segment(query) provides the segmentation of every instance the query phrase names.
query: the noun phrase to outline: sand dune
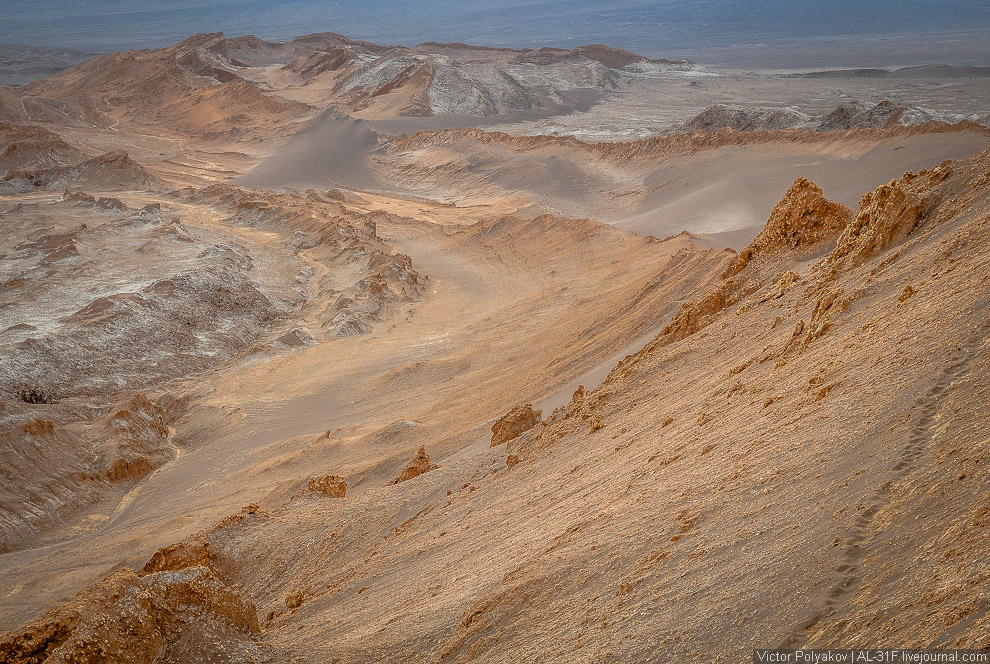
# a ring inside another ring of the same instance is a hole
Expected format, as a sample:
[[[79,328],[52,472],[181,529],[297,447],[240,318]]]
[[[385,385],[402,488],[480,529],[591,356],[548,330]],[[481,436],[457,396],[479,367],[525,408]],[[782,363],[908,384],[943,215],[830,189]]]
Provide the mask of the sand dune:
[[[596,218],[642,234],[664,237],[683,231],[722,235],[726,246],[741,248],[758,233],[770,210],[796,176],[803,175],[820,182],[830,196],[855,205],[864,184],[876,186],[905,172],[933,166],[945,159],[958,158],[990,146],[990,138],[981,127],[945,132],[943,126],[932,125],[933,133],[914,130],[833,132],[783,131],[745,132],[720,131],[716,134],[687,134],[635,142],[585,144],[574,140],[451,131],[420,135],[391,144],[391,160],[382,160],[391,181],[406,184],[413,193],[442,192],[450,200],[471,201],[472,192],[483,191],[569,214],[591,212]]]
[[[988,137],[968,134],[933,134],[879,142],[852,152],[845,147],[836,150],[829,146],[816,155],[812,150],[786,153],[787,147],[759,146],[752,150],[730,149],[699,157],[682,160],[647,176],[647,190],[656,189],[637,205],[634,215],[614,221],[620,228],[661,237],[686,229],[696,233],[715,234],[724,237],[724,244],[739,249],[746,245],[759,231],[773,206],[796,176],[807,177],[820,185],[830,198],[852,206],[858,203],[864,186],[875,187],[908,172],[932,167],[946,159],[958,159],[990,146]]]
[[[379,149],[381,141],[377,133],[365,123],[342,114],[334,109],[328,109],[309,121],[305,127],[273,155],[237,179],[239,184],[271,188],[292,187],[303,190],[313,187],[326,189],[335,186],[343,186],[355,189],[373,189],[380,188],[370,160],[372,154]]]

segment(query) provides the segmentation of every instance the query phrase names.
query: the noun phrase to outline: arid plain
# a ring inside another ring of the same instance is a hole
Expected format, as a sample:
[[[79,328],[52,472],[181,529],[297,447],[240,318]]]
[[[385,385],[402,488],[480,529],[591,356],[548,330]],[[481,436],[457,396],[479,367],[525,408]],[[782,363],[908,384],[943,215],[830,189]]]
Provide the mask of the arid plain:
[[[432,43],[404,49],[320,33],[281,43],[216,34],[197,35],[172,47],[98,56],[19,86],[0,86],[0,644],[4,662],[625,662],[750,660],[752,648],[778,646],[990,647],[990,354],[990,68],[942,66],[776,73],[711,69],[686,60],[652,60],[606,46],[528,50]]]

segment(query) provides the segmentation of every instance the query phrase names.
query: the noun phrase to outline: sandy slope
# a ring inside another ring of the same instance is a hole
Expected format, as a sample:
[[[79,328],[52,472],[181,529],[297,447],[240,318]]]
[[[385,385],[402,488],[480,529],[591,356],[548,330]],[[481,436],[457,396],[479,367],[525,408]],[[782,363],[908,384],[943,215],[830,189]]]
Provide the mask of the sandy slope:
[[[115,577],[76,600],[105,612],[103,647],[118,648],[131,604],[99,599],[116,584],[125,598],[133,584],[186,584],[180,574],[205,574],[236,595],[217,598],[184,639],[228,624],[247,598],[258,608],[258,627],[217,637],[199,652],[238,652],[245,661],[516,661],[524,659],[563,661],[743,661],[753,647],[794,644],[987,647],[990,630],[984,599],[987,441],[982,427],[986,399],[988,212],[986,186],[990,152],[978,159],[947,165],[883,186],[867,197],[857,215],[826,203],[811,185],[797,184],[777,209],[760,238],[725,270],[725,281],[702,289],[645,349],[619,363],[599,389],[579,392],[547,422],[504,447],[464,449],[461,454],[431,457],[440,467],[398,485],[384,485],[403,461],[367,472],[342,464],[333,466],[359,489],[342,500],[300,491],[273,511],[252,507],[155,556],[138,581]],[[395,425],[362,442],[381,448],[419,428],[411,423]],[[86,650],[92,642],[85,618],[62,647]],[[268,483],[289,461],[269,450]],[[332,436],[328,443],[343,451],[348,441]],[[164,615],[186,606],[179,600]]]
[[[516,137],[467,129],[425,134],[391,143],[389,159],[379,159],[390,180],[424,196],[428,191],[456,201],[470,202],[485,196],[510,196],[519,204],[531,204],[568,214],[592,214],[596,218],[642,234],[664,237],[686,229],[696,233],[719,235],[719,243],[741,249],[758,233],[770,210],[798,174],[821,182],[829,196],[854,205],[865,187],[876,186],[908,170],[921,169],[943,159],[963,157],[990,146],[990,138],[981,127],[972,131],[921,133],[911,128],[890,132],[862,131],[818,133],[801,130],[774,132],[721,132],[702,135],[696,143],[687,135],[625,143],[585,144],[570,138]]]
[[[315,117],[283,147],[270,157],[237,179],[238,184],[274,188],[288,186],[303,190],[311,187],[326,188],[333,186],[343,186],[355,189],[376,189],[380,187],[368,159],[379,146],[379,135],[365,124],[333,110],[326,110]]]
[[[697,233],[724,235],[724,245],[742,248],[758,233],[773,207],[796,176],[807,177],[821,186],[829,198],[855,207],[864,190],[880,185],[910,170],[916,171],[931,166],[938,160],[963,158],[989,144],[988,138],[964,134],[932,134],[877,142],[872,145],[855,146],[847,143],[816,149],[789,152],[785,146],[760,146],[754,149],[730,149],[680,160],[648,176],[646,191],[655,190],[640,203],[631,216],[614,222],[621,228],[662,238],[685,228]]]
[[[692,252],[685,237],[657,244],[587,221],[545,218],[529,222],[509,219],[461,229],[397,218],[377,226],[394,248],[409,254],[420,272],[429,276],[430,292],[422,304],[401,306],[373,335],[338,339],[270,357],[248,356],[219,379],[197,406],[174,425],[182,454],[131,491],[119,508],[97,519],[98,527],[72,540],[5,555],[4,584],[13,591],[3,599],[9,619],[23,619],[88,576],[117,562],[123,549],[133,562],[162,545],[204,526],[239,504],[271,494],[275,500],[316,469],[356,473],[372,482],[386,479],[416,446],[426,443],[438,459],[485,435],[484,423],[518,401],[538,399],[612,355],[614,348],[659,325],[683,295],[692,291],[728,260],[722,251]],[[365,436],[398,421],[413,421],[409,431],[376,444]],[[277,250],[286,239],[236,231],[239,241]],[[314,329],[303,308],[295,322],[287,322],[282,329]],[[53,563],[75,567],[75,574],[51,573]],[[505,381],[505,364],[514,365],[513,380]],[[191,231],[207,219],[186,218]],[[603,292],[598,285],[604,274],[610,287]],[[278,262],[260,269],[285,269]],[[672,255],[686,249],[672,265]],[[81,555],[87,565],[76,567]],[[636,302],[635,314],[625,315]]]

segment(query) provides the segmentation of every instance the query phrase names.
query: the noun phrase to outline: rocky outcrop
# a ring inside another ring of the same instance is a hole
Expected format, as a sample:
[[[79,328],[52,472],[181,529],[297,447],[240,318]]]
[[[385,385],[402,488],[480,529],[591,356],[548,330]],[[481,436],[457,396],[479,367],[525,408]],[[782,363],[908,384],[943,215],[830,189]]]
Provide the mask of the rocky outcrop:
[[[775,206],[764,228],[748,247],[741,252],[737,260],[729,270],[729,276],[736,274],[753,260],[766,260],[797,249],[812,247],[826,240],[834,239],[852,218],[852,211],[844,205],[825,198],[822,189],[806,178],[799,177]]]
[[[111,415],[107,416],[100,421],[96,439],[101,442],[94,449],[96,467],[101,477],[112,484],[117,484],[139,480],[164,463],[174,457],[175,453],[168,441],[169,437],[168,416],[165,410],[142,394],[137,394],[129,399]]]
[[[81,185],[100,190],[147,190],[159,186],[159,182],[125,152],[118,149],[72,166],[62,166],[34,171],[18,170],[7,173],[4,179],[13,184],[18,184],[27,188],[63,189],[70,185]]]
[[[116,212],[120,212],[128,210],[128,208],[126,204],[118,198],[114,197],[99,197],[96,202],[96,208],[103,210]]]
[[[522,404],[511,409],[492,426],[491,446],[493,447],[507,442],[516,438],[541,422],[542,411],[533,409],[532,404]]]
[[[952,166],[946,162],[920,176],[910,173],[862,196],[859,211],[851,223],[843,231],[829,260],[833,268],[855,266],[911,234],[922,223],[927,212],[939,199],[931,190],[932,186],[948,178],[952,173]]]
[[[333,498],[344,498],[346,495],[346,483],[342,477],[338,475],[327,475],[310,479],[307,486],[307,491],[313,493],[318,493]]]
[[[39,127],[0,122],[0,179],[13,171],[22,171],[55,168],[78,162],[84,157],[83,153],[66,143],[58,134]]]
[[[213,570],[216,558],[209,541],[204,533],[197,533],[182,541],[159,549],[145,565],[142,570],[143,573],[149,573],[180,570],[196,567],[202,567]]]
[[[177,664],[190,661],[258,662],[271,660],[275,653],[274,648],[260,640],[260,630],[254,605],[241,597],[206,568],[197,566],[178,570],[138,573],[128,569],[119,570],[71,601],[52,610],[41,619],[0,639],[0,660],[7,662],[45,662],[50,664],[107,661],[137,664]]]
[[[852,219],[852,211],[844,205],[828,200],[819,187],[805,178],[798,178],[774,208],[763,230],[751,244],[741,252],[725,273],[723,282],[703,295],[683,305],[661,332],[653,344],[666,344],[678,341],[694,334],[711,323],[724,311],[764,286],[776,260],[784,256],[791,258],[809,252],[821,251],[826,242],[833,241]],[[773,299],[789,287],[798,276],[788,277],[785,273],[770,290],[764,299]]]
[[[414,299],[418,296],[421,287],[418,273],[412,269],[411,258],[401,254],[390,255],[375,253],[369,256],[368,268],[371,272],[364,278],[341,292],[330,307],[323,328],[331,336],[339,338],[369,332],[375,323],[384,319],[389,303]]]
[[[435,464],[431,464],[430,458],[426,452],[425,447],[420,447],[416,456],[397,477],[392,480],[389,484],[394,485],[417,477],[424,473],[440,467]]]
[[[311,250],[311,257],[326,265],[327,272],[318,288],[325,297],[320,304],[320,328],[325,336],[337,338],[365,334],[386,318],[392,304],[419,299],[424,290],[425,280],[416,270],[408,256],[393,252],[377,233],[377,220],[398,219],[381,212],[362,214],[348,209],[339,201],[315,191],[306,196],[248,191],[226,185],[215,185],[201,190],[181,190],[173,196],[189,202],[211,202],[230,211],[227,222],[241,225],[282,227],[297,231],[298,245]]]
[[[748,109],[734,108],[723,105],[712,105],[678,127],[678,131],[701,131],[712,132],[723,127],[729,127],[736,131],[774,130],[794,128],[802,125],[806,117],[794,111],[787,109]]]
[[[829,113],[820,117],[816,130],[821,131],[842,130],[860,128],[870,128],[877,129],[895,126],[920,125],[933,119],[929,114],[919,109],[905,106],[899,106],[888,100],[884,100],[871,107],[858,102],[842,103]]]
[[[96,205],[97,201],[96,197],[83,191],[70,191],[67,187],[57,201],[58,203],[71,204],[84,207],[91,207]]]

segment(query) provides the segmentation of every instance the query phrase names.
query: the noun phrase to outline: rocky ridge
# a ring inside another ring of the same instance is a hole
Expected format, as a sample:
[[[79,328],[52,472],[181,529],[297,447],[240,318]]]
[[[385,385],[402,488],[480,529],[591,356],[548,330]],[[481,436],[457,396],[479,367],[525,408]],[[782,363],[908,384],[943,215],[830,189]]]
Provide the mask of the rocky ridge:
[[[56,133],[36,126],[0,123],[0,178],[4,178],[9,172],[16,171],[39,170],[61,167],[82,161],[83,155],[79,150],[69,145]]]

